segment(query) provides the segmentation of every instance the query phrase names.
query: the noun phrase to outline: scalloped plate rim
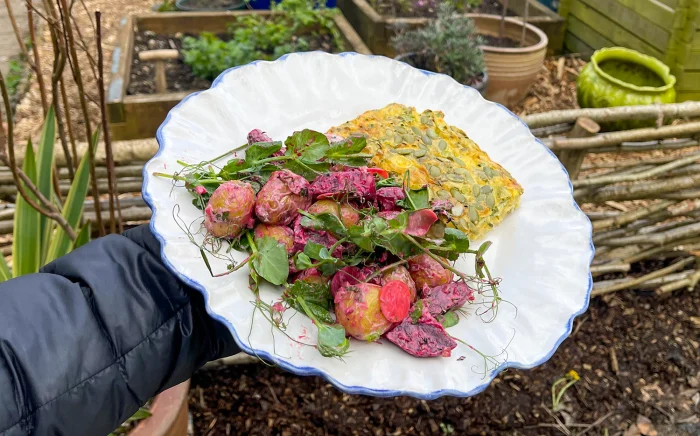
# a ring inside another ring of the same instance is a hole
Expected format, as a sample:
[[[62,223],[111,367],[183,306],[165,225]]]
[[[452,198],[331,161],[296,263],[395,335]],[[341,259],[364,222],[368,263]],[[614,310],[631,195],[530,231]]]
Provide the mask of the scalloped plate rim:
[[[206,311],[210,316],[228,327],[236,343],[242,351],[250,355],[257,356],[271,362],[289,372],[305,376],[321,376],[333,386],[346,393],[382,397],[407,396],[424,400],[431,400],[446,396],[465,398],[476,395],[485,390],[500,372],[508,368],[531,369],[543,364],[551,358],[564,340],[570,336],[575,318],[586,312],[588,308],[593,284],[592,275],[588,273],[588,284],[584,305],[569,318],[564,333],[555,343],[554,347],[541,359],[531,364],[525,364],[509,361],[491,371],[488,377],[484,377],[483,382],[470,391],[465,391],[450,389],[441,389],[427,393],[399,390],[374,389],[361,386],[351,386],[341,383],[328,373],[312,366],[298,366],[264,351],[249,347],[240,339],[234,326],[224,317],[212,311],[209,301],[210,297],[204,286],[194,279],[181,273],[169,260],[165,252],[166,239],[155,229],[155,218],[157,211],[148,191],[149,175],[147,170],[149,163],[159,157],[164,150],[163,128],[169,123],[172,113],[188,100],[206,90],[200,90],[187,95],[171,110],[157,130],[156,137],[158,144],[158,152],[144,165],[143,175],[142,197],[153,213],[148,227],[161,245],[161,257],[167,268],[184,282],[201,293],[204,297]],[[259,63],[275,63],[282,62],[291,56],[303,56],[309,53],[318,53],[318,51],[287,54],[274,61],[255,61],[248,64],[230,68],[222,72],[212,83],[210,89],[217,87],[223,78],[232,71]],[[592,226],[590,221],[573,198],[573,188],[567,171],[557,158],[561,169],[567,177],[572,202],[576,210],[586,218],[589,227],[590,263],[593,259],[595,252],[592,236]],[[529,130],[523,120],[499,103],[491,102],[506,112]],[[377,55],[364,55],[353,52],[343,52],[335,56],[385,57]],[[445,75],[411,67],[428,76],[445,76]],[[554,153],[537,138],[533,136],[536,142],[554,157]],[[467,88],[472,87],[461,85]]]

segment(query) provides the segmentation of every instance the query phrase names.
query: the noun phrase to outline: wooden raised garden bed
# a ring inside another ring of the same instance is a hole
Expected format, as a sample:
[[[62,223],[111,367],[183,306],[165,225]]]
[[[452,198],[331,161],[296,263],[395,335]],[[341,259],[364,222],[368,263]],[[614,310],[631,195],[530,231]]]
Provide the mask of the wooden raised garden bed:
[[[198,34],[202,32],[209,32],[217,34],[226,32],[228,24],[238,16],[254,14],[271,15],[271,11],[228,11],[224,12],[151,13],[131,16],[122,19],[119,40],[113,54],[111,81],[108,88],[107,105],[109,123],[113,140],[128,140],[154,137],[158,128],[172,108],[186,96],[195,91],[207,88],[206,82],[194,79],[190,85],[177,90],[168,89],[165,93],[129,94],[136,36],[140,32],[151,32],[156,35]],[[342,14],[338,13],[334,18],[335,24],[341,32],[346,45],[346,51],[352,51],[363,54],[372,54]]]
[[[391,39],[395,32],[394,28],[404,26],[411,28],[423,26],[431,19],[422,17],[393,17],[386,15],[380,15],[367,0],[338,0],[338,6],[371,50],[376,54],[392,57],[396,55],[390,43]],[[563,18],[535,0],[509,0],[509,15],[513,17],[521,17],[525,11],[525,2],[529,1],[528,22],[544,31],[549,40],[548,51],[550,55],[561,51],[565,31]]]
[[[570,51],[589,55],[599,48],[615,46],[627,47],[655,57],[669,66],[676,79],[677,101],[700,100],[700,0],[561,0],[559,9],[560,13],[566,20],[565,46]]]

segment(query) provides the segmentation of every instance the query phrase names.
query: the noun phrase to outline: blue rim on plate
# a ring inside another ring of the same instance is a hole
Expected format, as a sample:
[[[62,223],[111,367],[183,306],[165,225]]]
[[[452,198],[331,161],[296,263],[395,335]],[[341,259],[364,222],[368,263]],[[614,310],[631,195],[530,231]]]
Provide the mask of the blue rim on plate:
[[[588,307],[593,283],[591,273],[588,274],[588,286],[584,305],[569,318],[564,334],[557,340],[553,348],[540,360],[532,364],[508,361],[491,371],[481,384],[469,391],[446,389],[438,390],[428,393],[422,393],[410,391],[372,389],[364,387],[344,385],[322,370],[312,367],[294,365],[265,351],[249,347],[240,339],[236,330],[228,320],[212,311],[209,303],[210,295],[199,282],[179,272],[170,262],[164,252],[166,239],[155,228],[154,222],[157,211],[147,188],[150,176],[147,170],[148,164],[164,151],[163,129],[170,121],[172,112],[202,91],[197,91],[187,96],[172,109],[157,131],[156,137],[159,149],[152,159],[144,165],[142,196],[147,205],[151,208],[153,215],[150,222],[150,229],[161,244],[161,257],[166,266],[182,281],[203,294],[207,313],[213,318],[227,326],[240,349],[245,353],[256,356],[273,363],[285,370],[298,375],[311,376],[321,376],[333,386],[346,393],[382,397],[408,396],[424,400],[431,400],[445,396],[459,397],[463,398],[473,396],[485,390],[499,373],[507,368],[530,369],[541,365],[550,359],[563,341],[571,334],[574,318],[584,313]],[[256,61],[248,64],[227,69],[218,76],[211,85],[210,89],[217,87],[225,76],[232,71],[265,61]],[[573,188],[567,171],[557,158],[561,169],[567,177],[571,198],[576,209],[583,214],[580,208],[573,198]],[[590,232],[590,254],[589,265],[593,259],[595,252],[592,236],[592,227],[590,220],[586,217]],[[526,124],[517,116],[504,106],[496,103],[496,105],[517,120],[529,130]],[[289,56],[303,56],[311,52],[287,54],[272,62],[284,62]],[[375,55],[364,55],[353,52],[344,52],[336,56],[351,56],[384,57]],[[410,67],[430,76],[444,76],[445,75]],[[536,142],[556,158],[553,152],[530,133]]]

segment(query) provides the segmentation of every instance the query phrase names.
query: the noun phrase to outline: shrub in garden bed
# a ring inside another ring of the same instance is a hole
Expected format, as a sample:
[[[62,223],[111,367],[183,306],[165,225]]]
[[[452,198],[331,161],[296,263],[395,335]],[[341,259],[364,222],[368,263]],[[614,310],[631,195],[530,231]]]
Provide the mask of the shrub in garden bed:
[[[437,17],[439,8],[442,3],[448,3],[454,6],[457,11],[463,13],[475,13],[501,15],[503,7],[499,0],[369,0],[370,5],[381,15],[396,17]],[[508,15],[515,16],[513,12],[508,10]]]
[[[486,77],[486,68],[483,51],[480,47],[483,43],[483,38],[477,34],[473,20],[465,15],[459,15],[453,5],[446,2],[440,5],[437,19],[422,28],[414,29],[402,32],[392,39],[392,43],[396,52],[402,54],[396,58],[402,60],[418,68],[449,75],[459,82],[468,85],[482,88]]]
[[[180,50],[182,59],[165,69],[169,88],[176,91],[207,88],[213,79],[226,69],[259,60],[274,60],[285,54],[306,51],[322,51],[336,53],[347,50],[346,43],[334,20],[337,9],[320,6],[313,0],[285,0],[272,6],[273,14],[262,15],[252,14],[233,17],[226,33],[218,34],[203,32],[198,35],[159,35],[152,32],[139,32],[135,39],[135,50],[140,51],[166,48]],[[153,91],[151,66],[141,62],[134,56],[128,94],[148,93]]]

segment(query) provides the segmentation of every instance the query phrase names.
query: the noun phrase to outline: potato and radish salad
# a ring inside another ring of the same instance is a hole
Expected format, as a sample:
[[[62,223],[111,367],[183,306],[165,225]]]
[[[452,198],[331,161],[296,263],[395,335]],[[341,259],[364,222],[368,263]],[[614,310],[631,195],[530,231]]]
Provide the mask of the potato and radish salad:
[[[388,341],[415,357],[448,357],[461,339],[450,334],[448,329],[457,323],[469,305],[474,305],[476,316],[494,317],[501,299],[498,288],[499,280],[492,276],[482,257],[491,243],[472,248],[466,233],[453,221],[454,205],[445,199],[433,195],[428,187],[412,183],[410,170],[400,175],[369,166],[373,155],[366,153],[367,138],[359,136],[340,137],[309,130],[297,131],[283,142],[274,141],[258,129],[249,132],[247,144],[215,160],[194,164],[180,163],[185,167],[175,174],[155,173],[182,183],[193,196],[193,204],[203,212],[201,231],[205,234],[204,243],[199,246],[204,261],[212,276],[222,276],[246,267],[250,275],[250,286],[257,299],[257,307],[277,328],[284,329],[283,313],[291,308],[310,318],[319,329],[315,346],[323,356],[341,358],[352,349],[350,338],[366,342]],[[278,301],[264,302],[259,299],[258,286],[264,281],[281,287]],[[470,276],[458,270],[453,263],[461,256],[472,256],[476,273]],[[213,271],[207,256],[230,259],[226,271]],[[225,255],[233,249],[248,253],[244,261],[237,262]],[[215,163],[225,158],[230,159],[223,165]],[[244,149],[245,157],[236,155]]]

